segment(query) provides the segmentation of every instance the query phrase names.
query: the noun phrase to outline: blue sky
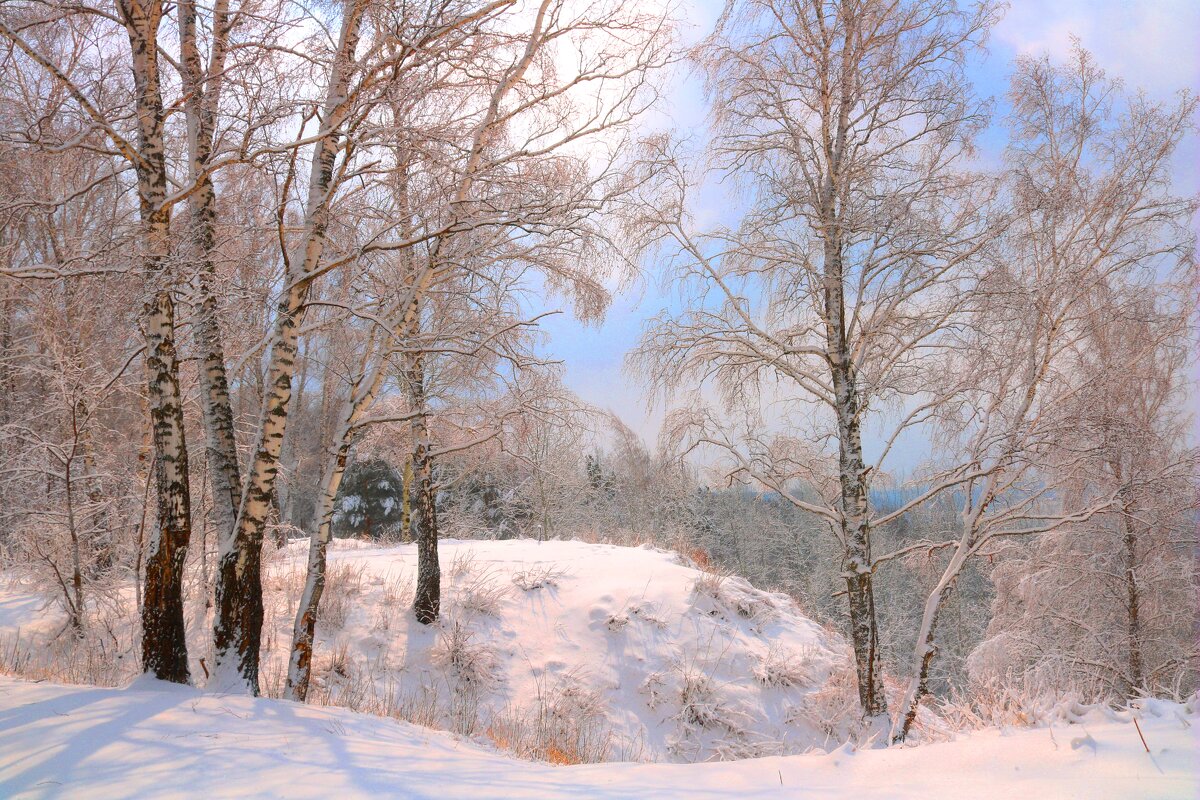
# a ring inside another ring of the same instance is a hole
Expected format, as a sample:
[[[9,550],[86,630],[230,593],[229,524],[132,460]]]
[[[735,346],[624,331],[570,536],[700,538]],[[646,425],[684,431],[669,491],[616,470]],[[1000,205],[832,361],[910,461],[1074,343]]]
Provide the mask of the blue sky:
[[[1045,53],[1064,59],[1070,52],[1072,37],[1076,35],[1106,71],[1156,98],[1168,99],[1181,89],[1200,90],[1200,52],[1196,46],[1200,25],[1200,3],[1195,0],[1147,0],[1143,2],[1120,2],[1116,0],[1012,0],[1002,21],[993,29],[985,53],[974,59],[969,70],[979,95],[996,97],[996,118],[1003,117],[1007,75],[1014,58],[1023,53]],[[542,325],[549,336],[548,353],[564,362],[567,385],[587,402],[615,412],[651,443],[658,433],[661,411],[648,410],[641,388],[623,373],[623,358],[636,343],[644,321],[676,303],[671,287],[663,286],[656,266],[648,262],[634,285],[616,297],[602,325],[583,326],[567,313],[549,319]],[[673,77],[663,103],[646,123],[648,127],[672,127],[683,133],[702,134],[707,114],[699,80],[683,72]],[[1177,158],[1176,187],[1180,193],[1193,194],[1200,190],[1200,146],[1194,136]],[[691,23],[685,37],[693,41],[709,31],[721,8],[721,0],[688,0],[680,16]],[[1005,132],[995,123],[979,142],[984,160],[999,156]],[[722,201],[710,191],[703,199],[716,205]],[[920,453],[912,453],[908,466],[918,460]]]

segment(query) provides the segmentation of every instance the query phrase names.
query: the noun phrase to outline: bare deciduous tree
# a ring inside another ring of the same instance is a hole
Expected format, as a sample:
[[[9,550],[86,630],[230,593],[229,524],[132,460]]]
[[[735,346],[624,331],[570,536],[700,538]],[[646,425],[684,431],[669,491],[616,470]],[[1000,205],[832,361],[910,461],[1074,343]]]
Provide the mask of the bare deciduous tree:
[[[655,388],[668,391],[694,379],[715,380],[729,403],[758,393],[782,402],[813,401],[826,411],[831,421],[812,434],[837,442],[836,481],[819,500],[803,500],[786,486],[795,473],[787,456],[776,462],[769,447],[745,449],[725,432],[697,429],[698,443],[718,446],[736,461],[735,471],[750,476],[829,522],[840,544],[863,715],[881,721],[885,711],[872,580],[871,528],[886,521],[872,516],[869,485],[880,464],[867,464],[862,443],[864,420],[887,404],[909,404],[895,434],[926,419],[933,402],[920,398],[919,364],[957,314],[963,268],[991,238],[997,225],[986,212],[992,189],[964,162],[985,113],[963,76],[963,55],[982,38],[994,12],[985,4],[968,11],[947,2],[825,2],[821,0],[755,0],[731,5],[714,35],[696,53],[713,99],[717,127],[709,158],[746,188],[750,202],[738,229],[699,233],[689,222],[683,205],[688,181],[681,169],[655,206],[662,211],[656,221],[677,248],[677,279],[695,288],[691,304],[682,316],[660,318],[644,337],[637,360]]]

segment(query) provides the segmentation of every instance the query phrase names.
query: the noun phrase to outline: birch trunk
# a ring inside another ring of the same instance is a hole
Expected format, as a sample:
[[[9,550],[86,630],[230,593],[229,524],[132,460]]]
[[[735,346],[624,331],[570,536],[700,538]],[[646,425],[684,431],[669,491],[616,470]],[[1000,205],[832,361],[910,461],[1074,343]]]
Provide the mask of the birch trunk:
[[[437,541],[438,537],[436,506],[436,493],[433,481],[433,463],[427,418],[423,363],[421,354],[413,356],[409,374],[410,407],[413,414],[412,429],[414,448],[412,459],[415,490],[416,532],[418,572],[413,605],[414,616],[422,624],[431,624],[438,619],[440,612],[440,567]]]
[[[937,652],[936,633],[941,610],[950,593],[969,552],[969,548],[965,549],[960,547],[945,570],[938,584],[928,597],[924,606],[921,624],[914,652],[913,673],[903,703],[903,716],[893,731],[892,743],[900,743],[906,739],[916,718],[921,703],[929,692],[929,674]]]
[[[15,370],[13,364],[14,345],[12,328],[13,302],[11,298],[3,297],[0,301],[0,425],[7,425],[12,418],[11,408],[15,402],[16,392]],[[0,249],[6,249],[3,242],[0,242]]]
[[[870,549],[869,498],[861,438],[860,403],[857,372],[846,317],[846,273],[843,217],[852,180],[846,174],[851,108],[855,101],[855,59],[847,52],[840,67],[838,99],[822,136],[825,166],[819,194],[819,212],[823,250],[823,300],[827,358],[830,368],[839,444],[840,519],[844,550],[843,573],[846,581],[851,631],[861,709],[864,719],[876,722],[886,717],[887,709],[881,674],[878,629],[873,593],[873,567]],[[855,40],[858,18],[847,9],[845,17],[847,43]]]
[[[196,190],[189,200],[191,242],[195,250],[199,304],[195,326],[195,343],[202,360],[199,376],[213,499],[213,516],[219,531],[233,530],[240,500],[241,486],[227,373],[214,286],[216,279],[214,259],[215,248],[216,195],[209,169],[221,78],[224,72],[230,27],[227,0],[220,0],[212,7],[213,39],[209,68],[203,67],[196,37],[196,8],[194,0],[182,0],[179,4],[182,81],[186,98],[184,106],[187,121],[189,168]]]
[[[414,476],[411,456],[405,460],[402,477],[401,518],[400,528],[402,538],[405,542],[412,541],[412,493]]]
[[[83,469],[82,476],[87,498],[91,505],[88,526],[88,536],[93,550],[98,552],[96,567],[104,570],[111,566],[114,558],[113,547],[113,538],[109,516],[104,503],[105,491],[103,481],[98,467],[95,448],[90,429],[86,421],[90,415],[86,402],[81,399],[76,403],[75,420],[86,420],[82,425],[77,422],[75,433]]]
[[[306,581],[295,619],[286,690],[292,700],[303,702],[306,698],[311,676],[311,667],[319,605],[325,588],[328,545],[332,537],[332,522],[337,494],[345,472],[353,433],[358,422],[374,402],[386,373],[386,359],[381,359],[370,378],[360,377],[343,405],[342,419],[328,452],[329,460],[323,465],[320,491],[317,508],[317,526],[310,538]],[[369,359],[372,348],[367,346],[363,364]],[[359,390],[368,379],[370,383],[364,392]]]
[[[843,257],[835,208],[835,179],[832,174],[826,185],[823,211],[827,224],[824,234],[825,278],[824,297],[827,352],[831,370],[839,444],[840,519],[843,548],[843,574],[846,581],[851,631],[861,709],[864,719],[873,720],[886,716],[887,708],[882,684],[878,629],[873,593],[873,576],[870,546],[869,500],[861,438],[857,378],[846,327]]]
[[[1121,504],[1121,514],[1124,530],[1123,547],[1127,618],[1127,630],[1129,654],[1128,664],[1129,676],[1129,693],[1131,697],[1144,688],[1145,682],[1141,629],[1140,604],[1140,591],[1136,577],[1137,557],[1137,540],[1130,503],[1128,501]]]
[[[332,536],[332,521],[337,493],[347,465],[349,446],[349,431],[344,425],[339,432],[338,445],[334,447],[331,461],[323,471],[317,509],[318,524],[310,539],[306,581],[295,619],[292,646],[287,679],[287,694],[293,701],[304,702],[309,687],[317,617],[326,582],[327,549]]]
[[[74,455],[64,463],[64,485],[68,530],[71,545],[72,573],[71,589],[66,599],[69,621],[76,638],[84,638],[84,607],[83,582],[79,535],[74,505],[72,474]]]
[[[261,547],[279,465],[279,457],[288,418],[302,309],[325,246],[330,201],[334,192],[334,168],[340,140],[340,128],[348,109],[348,92],[363,11],[361,2],[346,7],[323,109],[320,136],[314,148],[301,247],[288,272],[288,283],[275,318],[259,433],[243,491],[237,523],[221,540],[217,577],[213,684],[219,691],[241,691],[257,696],[263,607],[261,584]]]
[[[902,706],[902,716],[892,730],[892,743],[900,743],[906,739],[916,718],[921,703],[929,692],[929,673],[937,652],[936,639],[937,623],[943,606],[968,559],[980,544],[978,533],[983,514],[994,497],[996,489],[997,473],[989,475],[981,492],[980,502],[973,507],[965,508],[962,515],[962,530],[954,551],[937,584],[926,599],[914,650],[912,675]],[[968,483],[965,490],[969,499],[975,488]]]
[[[166,204],[167,177],[164,138],[165,117],[160,86],[157,33],[163,16],[160,0],[121,0],[117,6],[131,45],[139,140],[136,164],[142,233],[140,244],[148,296],[144,305],[145,358],[157,494],[157,528],[148,541],[142,617],[142,646],[143,668],[160,679],[183,683],[189,682],[182,594],[183,569],[191,532],[190,485],[175,341],[175,312],[168,270],[170,212]]]

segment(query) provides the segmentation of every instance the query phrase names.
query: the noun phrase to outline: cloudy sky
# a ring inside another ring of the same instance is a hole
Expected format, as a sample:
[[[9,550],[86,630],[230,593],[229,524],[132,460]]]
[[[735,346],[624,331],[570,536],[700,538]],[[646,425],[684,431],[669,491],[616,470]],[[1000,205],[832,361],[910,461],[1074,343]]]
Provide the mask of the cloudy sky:
[[[1015,57],[1025,53],[1066,57],[1076,36],[1110,75],[1121,77],[1129,87],[1141,88],[1151,96],[1168,99],[1181,89],[1200,91],[1200,48],[1195,47],[1200,26],[1200,3],[1195,0],[1142,0],[1138,2],[1115,0],[1012,0],[1002,21],[991,32],[986,55],[975,60],[970,69],[978,94],[997,98],[997,117],[1004,115],[1003,96],[1010,67]],[[564,362],[567,384],[587,402],[614,411],[651,442],[657,434],[662,413],[647,409],[642,390],[623,374],[623,357],[635,345],[644,321],[673,304],[673,292],[662,284],[653,264],[645,264],[643,274],[630,289],[617,297],[602,325],[583,327],[565,313],[544,325],[550,337],[549,352]],[[665,104],[647,124],[674,127],[685,133],[705,125],[704,97],[695,78],[682,73],[674,78]],[[1184,194],[1200,191],[1200,148],[1194,136],[1177,159],[1177,190]],[[687,38],[693,40],[708,32],[721,9],[722,0],[688,0],[682,17],[690,22]],[[984,157],[998,155],[1005,136],[997,124],[981,141]]]

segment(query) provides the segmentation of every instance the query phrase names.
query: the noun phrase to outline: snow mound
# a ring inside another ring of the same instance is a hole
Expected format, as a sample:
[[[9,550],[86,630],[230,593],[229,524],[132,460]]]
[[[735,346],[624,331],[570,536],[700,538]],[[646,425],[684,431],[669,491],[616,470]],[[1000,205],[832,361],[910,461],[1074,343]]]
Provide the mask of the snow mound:
[[[703,572],[662,550],[567,541],[440,541],[444,606],[437,625],[420,626],[411,613],[416,567],[415,545],[385,547],[352,540],[336,540],[329,551],[327,586],[319,613],[310,703],[340,706],[447,730],[524,757],[564,764],[603,761],[700,761],[788,754],[840,746],[858,717],[849,649],[842,638],[806,618],[788,596],[760,591],[742,579]],[[12,674],[71,683],[124,685],[139,673],[135,642],[136,593],[130,585],[105,598],[88,647],[70,647],[61,611],[12,580],[0,585],[0,666]],[[308,542],[298,540],[267,555],[263,579],[266,616],[260,679],[264,695],[282,697],[294,618],[304,581]],[[211,612],[198,580],[191,579],[186,603],[192,679],[203,685],[210,651]]]
[[[339,540],[330,551],[329,582],[319,621],[312,700],[380,712],[486,738],[517,753],[531,738],[542,743],[527,754],[554,761],[631,760],[692,761],[801,752],[838,743],[828,685],[831,676],[850,670],[845,641],[805,617],[789,597],[757,590],[744,580],[701,572],[662,550],[565,541],[441,541],[443,617],[435,626],[421,626],[409,612],[416,570],[414,545],[381,548]],[[308,546],[298,541],[278,553],[265,579],[270,647],[265,673],[281,677]]]
[[[1150,753],[1131,724],[1110,721],[1001,732],[986,731],[927,746],[854,751],[690,765],[611,764],[558,767],[506,758],[453,736],[377,717],[274,700],[207,695],[195,690],[96,689],[0,679],[0,796],[28,798],[332,798],[556,798],[637,799],[801,798],[889,800],[1055,798],[1188,800],[1200,792],[1195,717],[1176,707],[1156,717],[1148,712],[1140,722]]]

